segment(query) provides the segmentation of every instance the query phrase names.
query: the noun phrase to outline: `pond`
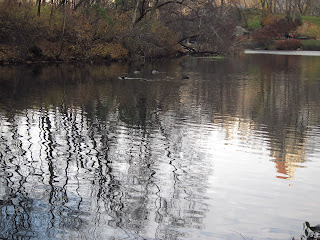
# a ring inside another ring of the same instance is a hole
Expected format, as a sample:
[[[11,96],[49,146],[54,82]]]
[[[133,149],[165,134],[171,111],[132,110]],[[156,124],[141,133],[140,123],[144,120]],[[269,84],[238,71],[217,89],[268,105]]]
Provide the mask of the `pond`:
[[[320,177],[320,57],[265,55],[253,54],[220,59],[210,58],[185,58],[145,63],[30,65],[0,67],[0,239],[255,239],[298,239],[303,233],[303,223],[308,220],[312,226],[320,223],[319,189]]]

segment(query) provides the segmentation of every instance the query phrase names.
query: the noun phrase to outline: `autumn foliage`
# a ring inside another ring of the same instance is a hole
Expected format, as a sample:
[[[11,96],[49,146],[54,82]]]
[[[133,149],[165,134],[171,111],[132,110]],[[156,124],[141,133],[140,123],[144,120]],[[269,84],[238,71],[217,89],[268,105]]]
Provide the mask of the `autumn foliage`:
[[[37,7],[32,3],[26,2],[22,5],[13,2],[0,6],[0,62],[51,61],[100,60],[124,60],[137,55],[151,58],[173,54],[177,40],[174,33],[153,18],[148,21],[142,21],[134,27],[130,27],[131,23],[131,17],[126,13],[118,13],[111,9],[107,9],[96,4],[84,7],[76,11],[67,5],[58,7],[46,6],[42,6],[40,17],[37,13]]]
[[[95,8],[89,8],[90,11],[73,11],[69,6],[62,6],[59,8],[55,8],[48,6],[42,6],[41,15],[38,17],[36,5],[26,2],[21,5],[13,2],[7,4],[2,5],[0,9],[0,62],[7,62],[30,61],[64,61],[114,58],[115,59],[128,57],[128,53],[124,47],[120,43],[116,46],[111,40],[111,35],[114,28],[109,18],[96,16],[100,13]],[[102,42],[104,46],[99,52],[99,56],[96,55],[97,49]]]
[[[166,0],[156,1],[131,1],[127,0],[105,1],[91,1],[87,0],[79,1],[23,1],[18,3],[13,0],[4,0],[0,5],[0,62],[51,61],[108,60],[119,60],[143,58],[148,59],[163,57],[174,56],[178,53],[183,53],[183,44],[191,38],[196,38],[196,47],[192,47],[193,51],[209,54],[227,54],[233,46],[235,26],[230,15],[230,7],[223,8],[207,2],[187,0],[177,1]]]

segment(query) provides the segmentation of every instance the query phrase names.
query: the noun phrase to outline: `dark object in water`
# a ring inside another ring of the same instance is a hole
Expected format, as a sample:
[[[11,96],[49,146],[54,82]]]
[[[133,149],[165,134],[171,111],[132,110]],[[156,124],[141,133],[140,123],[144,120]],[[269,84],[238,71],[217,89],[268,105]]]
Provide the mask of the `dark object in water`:
[[[117,78],[121,79],[126,79],[128,77],[124,75]]]
[[[305,222],[304,225],[305,236],[307,240],[320,240],[320,224],[313,226],[311,226],[309,222]]]

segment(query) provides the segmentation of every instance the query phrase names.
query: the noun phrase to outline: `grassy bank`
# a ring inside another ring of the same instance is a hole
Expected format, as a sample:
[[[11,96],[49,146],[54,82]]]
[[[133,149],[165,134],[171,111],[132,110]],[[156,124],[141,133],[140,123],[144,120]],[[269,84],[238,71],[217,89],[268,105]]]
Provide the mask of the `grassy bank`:
[[[319,38],[320,36],[320,17],[310,16],[303,16],[302,18],[303,22],[301,26],[298,27],[296,33],[297,35],[313,39]]]
[[[301,49],[304,50],[316,51],[320,51],[320,40],[302,40],[301,42],[302,44]]]

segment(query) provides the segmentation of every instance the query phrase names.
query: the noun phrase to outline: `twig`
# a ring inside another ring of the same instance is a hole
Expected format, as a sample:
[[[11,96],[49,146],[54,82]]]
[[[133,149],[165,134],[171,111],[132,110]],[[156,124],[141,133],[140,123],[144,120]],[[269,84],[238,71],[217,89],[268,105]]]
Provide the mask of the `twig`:
[[[243,236],[243,235],[238,232],[231,230],[229,231],[231,231],[238,234],[245,240],[247,239]]]

